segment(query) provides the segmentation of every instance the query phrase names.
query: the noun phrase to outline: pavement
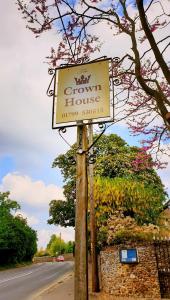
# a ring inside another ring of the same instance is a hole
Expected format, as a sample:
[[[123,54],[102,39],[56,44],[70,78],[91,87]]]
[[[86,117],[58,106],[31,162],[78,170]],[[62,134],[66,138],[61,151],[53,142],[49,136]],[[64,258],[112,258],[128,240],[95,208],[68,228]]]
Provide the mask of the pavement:
[[[30,300],[74,300],[74,276],[73,272],[68,272],[70,273],[67,273],[58,280],[51,285],[42,290],[31,298]]]
[[[49,286],[38,294],[33,298],[30,300],[74,300],[74,274],[75,273],[72,272],[68,273],[62,277],[57,281],[50,286]],[[117,297],[100,292],[98,293],[94,293],[90,292],[89,295],[89,300],[161,300],[159,299],[145,298]],[[89,283],[89,285],[89,291],[91,288]],[[170,300],[170,299],[166,299],[169,300]]]

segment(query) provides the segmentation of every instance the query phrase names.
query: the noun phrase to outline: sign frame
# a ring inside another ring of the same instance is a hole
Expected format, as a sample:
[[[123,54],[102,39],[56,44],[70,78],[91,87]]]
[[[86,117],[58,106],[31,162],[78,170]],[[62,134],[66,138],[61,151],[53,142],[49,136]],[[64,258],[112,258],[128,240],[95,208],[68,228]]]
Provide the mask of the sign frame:
[[[124,248],[119,250],[120,263],[125,264],[135,264],[139,263],[138,252],[136,248]],[[134,255],[135,256],[128,256],[128,252],[130,254],[132,254],[133,251]],[[125,257],[123,257],[124,253],[125,251]]]
[[[74,127],[81,124],[87,125],[85,124],[97,124],[102,125],[106,123],[112,123],[114,120],[114,86],[112,74],[112,65],[111,67],[112,59],[110,58],[105,58],[103,59],[97,59],[93,61],[89,62],[81,63],[81,64],[62,66],[54,69],[54,77],[53,75],[54,83],[53,99],[52,110],[52,129],[63,129],[67,127]],[[56,115],[56,107],[57,95],[55,95],[56,87],[56,79],[58,70],[71,68],[73,67],[87,65],[99,62],[103,62],[104,61],[108,61],[109,63],[109,74],[110,94],[110,112],[111,116],[107,117],[101,117],[94,119],[89,119],[74,121],[60,123],[56,123],[55,121]]]

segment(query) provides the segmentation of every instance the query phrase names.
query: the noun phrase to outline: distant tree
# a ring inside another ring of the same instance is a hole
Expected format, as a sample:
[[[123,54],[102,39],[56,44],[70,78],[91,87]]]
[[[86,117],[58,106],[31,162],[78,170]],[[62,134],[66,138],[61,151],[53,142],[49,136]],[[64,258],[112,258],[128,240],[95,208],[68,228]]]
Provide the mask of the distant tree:
[[[72,241],[68,241],[66,244],[65,252],[68,253],[73,253],[74,251],[74,242]]]
[[[54,233],[52,236],[51,234],[50,240],[47,245],[47,249],[49,249],[50,248],[52,243],[55,241],[56,237],[56,235]]]
[[[56,256],[56,255],[65,253],[66,247],[66,245],[63,239],[59,238],[61,237],[53,234],[51,237],[49,242],[47,246],[47,250],[51,256]]]
[[[166,198],[166,194],[162,183],[154,168],[154,164],[150,155],[147,154],[143,149],[136,147],[131,147],[121,138],[114,134],[103,135],[96,144],[94,151],[96,155],[96,162],[94,166],[94,175],[97,176],[113,178],[124,178],[131,181],[140,181],[146,188],[155,188],[162,197]],[[58,224],[62,226],[74,226],[75,211],[76,191],[75,187],[76,183],[75,179],[76,173],[76,169],[75,165],[70,165],[69,157],[75,156],[76,149],[76,145],[73,145],[73,147],[63,155],[59,155],[53,162],[53,167],[59,167],[65,179],[64,192],[67,201],[55,200],[51,201],[49,210],[50,218],[48,221],[49,224]]]
[[[36,258],[37,257],[49,256],[49,254],[47,250],[45,248],[44,250],[42,246],[35,254]]]
[[[0,192],[0,264],[15,263],[25,261],[31,261],[33,256],[37,249],[37,243],[36,245],[37,237],[36,232],[28,226],[26,221],[21,215],[13,216],[12,211],[15,211],[20,208],[19,204],[15,201],[9,199],[9,192],[3,193]]]

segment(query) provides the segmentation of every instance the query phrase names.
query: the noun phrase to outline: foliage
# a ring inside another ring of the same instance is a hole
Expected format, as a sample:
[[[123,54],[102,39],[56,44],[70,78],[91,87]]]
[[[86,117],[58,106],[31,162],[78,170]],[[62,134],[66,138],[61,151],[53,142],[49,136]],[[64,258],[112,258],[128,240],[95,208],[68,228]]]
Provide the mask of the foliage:
[[[118,243],[124,242],[126,240],[153,240],[153,236],[158,236],[159,234],[160,229],[157,225],[149,224],[144,224],[139,226],[135,220],[135,219],[129,216],[125,217],[123,213],[119,211],[115,211],[114,213],[109,219],[107,223],[108,230],[107,235],[107,244]]]
[[[65,252],[65,244],[64,240],[60,239],[60,237],[59,236],[55,236],[55,237],[51,243],[50,246],[47,246],[47,249],[51,256],[55,256],[59,254],[61,254]]]
[[[9,199],[9,194],[11,193],[7,192],[3,193],[0,192],[0,217],[2,217],[6,215],[7,216],[9,216],[11,212],[11,210],[18,211],[16,210],[20,209],[20,206],[16,201],[12,200]]]
[[[66,201],[60,200],[52,200],[49,205],[49,212],[50,218],[48,221],[49,224],[58,224],[64,227],[70,226],[74,227],[75,223],[75,210],[76,188],[76,169],[75,165],[70,165],[69,161],[75,156],[76,150],[76,144],[75,144],[63,155],[59,155],[54,161],[52,167],[54,167],[58,166],[60,169],[66,183],[63,187],[64,191],[64,195],[66,199]]]
[[[119,241],[123,238],[136,238],[140,239],[152,237],[154,235],[158,234],[160,229],[159,224],[159,216],[163,209],[163,202],[165,199],[164,195],[159,192],[154,186],[145,187],[144,183],[124,178],[116,178],[112,179],[108,178],[96,178],[94,186],[94,194],[98,232],[98,243],[100,246],[106,243],[110,243],[114,241]]]
[[[130,182],[137,181],[142,182],[147,192],[151,186],[159,193],[164,200],[165,196],[164,188],[160,179],[153,167],[153,162],[150,155],[149,155],[138,147],[131,147],[121,138],[114,134],[109,135],[103,135],[96,144],[94,151],[96,155],[96,162],[94,166],[94,175],[97,176],[115,178],[117,177],[126,179]],[[73,147],[63,155],[59,155],[53,162],[53,167],[59,166],[65,179],[64,192],[67,201],[56,200],[52,200],[50,204],[50,208],[49,212],[50,216],[48,223],[53,224],[59,224],[62,226],[74,226],[75,209],[76,191],[75,185],[76,187],[75,179],[76,169],[75,165],[71,166],[70,167],[69,158],[75,155],[76,144]],[[141,151],[144,156],[144,160],[139,162],[138,158]]]
[[[72,253],[73,251],[73,242],[71,241],[70,240],[67,244],[62,238],[61,240],[61,236],[58,236],[53,234],[51,237],[49,242],[47,246],[47,251],[51,256],[55,256],[59,254],[68,253]]]
[[[65,253],[74,253],[74,242],[70,241],[69,240],[67,244],[66,242]]]
[[[57,28],[60,35],[61,39],[56,48],[51,46],[51,53],[48,58],[53,67],[60,66],[61,63],[75,64],[82,62],[86,62],[97,57],[100,50],[102,50],[102,45],[106,44],[104,56],[105,55],[110,57],[109,49],[113,49],[111,55],[118,55],[121,51],[121,57],[112,60],[112,75],[114,82],[122,84],[115,86],[115,120],[118,121],[125,119],[133,134],[142,134],[146,137],[142,141],[147,150],[160,150],[161,145],[160,140],[164,141],[165,143],[161,150],[167,152],[166,146],[170,136],[169,132],[170,128],[170,118],[168,114],[170,104],[169,95],[170,74],[168,58],[169,36],[168,37],[169,16],[166,8],[169,4],[168,0],[161,1],[153,0],[111,0],[107,1],[93,0],[86,1],[78,0],[73,1],[63,0],[58,1],[54,0],[50,1],[46,0],[17,0],[18,8],[27,22],[27,26],[37,37],[46,31]],[[119,47],[119,52],[114,51],[115,40],[117,45],[122,42],[123,38],[123,47]]]
[[[49,213],[51,217],[48,221],[49,224],[58,224],[61,226],[65,227],[70,226],[74,226],[75,214],[75,204],[74,202],[70,197],[68,201],[58,200],[53,200],[50,202],[50,206]]]
[[[25,261],[31,261],[33,256],[37,249],[36,241],[37,239],[36,232],[28,226],[26,220],[20,215],[14,217],[12,214],[12,210],[16,211],[20,207],[17,202],[9,199],[9,192],[5,193],[0,193],[0,264],[18,263]]]
[[[112,178],[119,177],[126,177],[144,182],[146,186],[152,184],[160,188],[160,192],[163,192],[163,186],[159,177],[153,167],[155,166],[153,161],[151,155],[147,154],[147,152],[141,148],[133,146],[129,146],[124,140],[115,134],[111,134],[109,135],[103,135],[98,141],[94,150],[97,156],[97,162],[95,165],[95,175],[98,175],[102,177],[108,177]]]
[[[163,208],[163,202],[165,199],[164,195],[160,194],[156,187],[153,186],[145,187],[143,183],[136,181],[124,178],[116,178],[112,179],[108,178],[100,178],[102,177],[96,179],[94,186],[94,197],[96,209],[96,215],[107,219],[113,214],[115,210],[119,210],[123,212],[125,216],[130,216],[134,218],[139,225],[153,223],[151,224],[156,224],[159,216]]]

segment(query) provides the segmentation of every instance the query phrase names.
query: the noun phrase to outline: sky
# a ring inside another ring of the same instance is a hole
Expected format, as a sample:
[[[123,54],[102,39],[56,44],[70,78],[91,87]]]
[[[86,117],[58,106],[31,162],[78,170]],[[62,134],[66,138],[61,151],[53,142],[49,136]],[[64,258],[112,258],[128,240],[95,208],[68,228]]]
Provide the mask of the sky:
[[[46,96],[46,92],[50,80],[46,58],[49,55],[51,46],[55,44],[60,39],[55,32],[50,31],[37,39],[25,27],[25,23],[17,9],[14,1],[6,0],[1,2],[0,19],[1,24],[0,29],[1,44],[0,45],[0,64],[1,68],[0,77],[0,184],[0,192],[10,191],[10,198],[17,201],[21,205],[21,209],[20,213],[27,218],[29,225],[37,231],[38,235],[38,248],[46,246],[52,234],[61,234],[63,239],[67,241],[74,239],[74,232],[73,228],[61,228],[61,226],[47,225],[49,202],[53,199],[64,199],[62,187],[63,185],[63,179],[59,169],[55,169],[51,168],[52,162],[57,155],[64,153],[69,149],[66,143],[62,140],[57,131],[51,129],[52,99]],[[128,130],[124,123],[110,127],[108,133],[116,133],[126,140],[131,145],[139,145],[137,137],[133,137],[128,134]],[[166,169],[159,171],[159,174],[168,191],[170,191],[170,182],[168,179],[170,172],[170,163]],[[76,129],[68,129],[65,137],[72,145],[76,140]],[[123,38],[120,43],[120,47],[112,48],[112,56],[117,56],[120,52],[121,47],[124,43]],[[105,47],[103,51],[108,51]]]

